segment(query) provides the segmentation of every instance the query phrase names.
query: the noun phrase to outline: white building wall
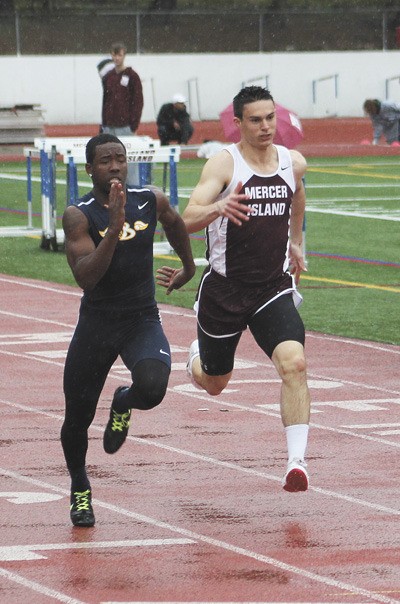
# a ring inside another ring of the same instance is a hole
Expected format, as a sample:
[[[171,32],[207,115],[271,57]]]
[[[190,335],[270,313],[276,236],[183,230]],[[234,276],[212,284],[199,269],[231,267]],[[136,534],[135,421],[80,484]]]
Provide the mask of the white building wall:
[[[142,122],[153,122],[160,105],[170,100],[174,93],[181,92],[189,96],[189,110],[193,119],[218,119],[219,112],[228,104],[245,81],[265,86],[267,76],[269,87],[276,101],[298,113],[301,118],[324,117],[335,114],[341,117],[362,117],[362,103],[367,98],[389,98],[400,102],[400,51],[366,51],[360,52],[220,54],[158,55],[127,55],[126,64],[131,66],[139,73],[143,82],[145,102]],[[102,90],[96,66],[103,56],[95,55],[68,56],[0,56],[0,107],[8,107],[17,104],[40,104],[45,111],[45,121],[49,124],[69,124],[100,123]],[[317,80],[316,95],[313,99],[313,80]],[[337,98],[335,94],[335,74],[337,87]]]

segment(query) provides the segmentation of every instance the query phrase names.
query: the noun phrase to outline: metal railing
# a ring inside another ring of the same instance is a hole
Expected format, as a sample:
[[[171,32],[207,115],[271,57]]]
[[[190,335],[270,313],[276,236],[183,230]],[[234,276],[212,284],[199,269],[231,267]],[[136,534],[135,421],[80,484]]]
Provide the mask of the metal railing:
[[[352,50],[385,50],[396,49],[400,43],[399,36],[396,31],[400,25],[400,11],[394,8],[317,10],[299,10],[275,11],[266,9],[225,11],[216,5],[215,10],[158,11],[108,10],[94,3],[87,3],[81,11],[62,9],[55,11],[0,13],[0,54],[6,55],[47,54],[104,54],[113,38],[122,39],[128,44],[128,51],[140,54],[158,53],[249,52],[286,52]]]

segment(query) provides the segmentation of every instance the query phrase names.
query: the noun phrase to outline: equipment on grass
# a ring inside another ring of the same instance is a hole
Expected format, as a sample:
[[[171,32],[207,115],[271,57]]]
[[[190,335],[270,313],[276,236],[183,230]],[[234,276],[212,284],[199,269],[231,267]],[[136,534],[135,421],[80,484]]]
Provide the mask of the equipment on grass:
[[[56,229],[57,216],[56,173],[56,156],[61,155],[66,166],[66,182],[67,186],[66,205],[74,203],[79,197],[79,187],[77,165],[86,164],[85,149],[89,138],[85,137],[62,138],[54,137],[34,139],[35,149],[29,148],[24,149],[27,165],[27,191],[29,223],[31,224],[32,208],[32,186],[31,163],[32,156],[40,157],[41,184],[42,218],[42,226],[41,249],[57,251],[59,244],[63,243],[64,234],[62,229]],[[152,164],[157,163],[163,163],[163,190],[166,191],[167,175],[169,170],[169,196],[171,205],[178,210],[177,163],[180,157],[180,146],[161,147],[160,142],[147,136],[141,137],[119,137],[127,151],[127,163],[137,163],[139,167],[139,186],[144,186],[151,183],[152,177]],[[172,251],[169,243],[165,242],[154,243],[158,253],[168,253]]]

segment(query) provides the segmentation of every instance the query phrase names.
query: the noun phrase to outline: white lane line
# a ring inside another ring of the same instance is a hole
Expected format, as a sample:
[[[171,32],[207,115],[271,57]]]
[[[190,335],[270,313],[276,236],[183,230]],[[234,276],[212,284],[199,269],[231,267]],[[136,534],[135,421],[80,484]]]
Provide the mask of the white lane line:
[[[29,580],[19,574],[7,570],[3,568],[0,568],[0,575],[8,580],[23,586],[33,591],[54,599],[65,604],[85,604],[85,602],[71,597],[61,593],[61,592],[48,588],[42,584],[34,581]]]
[[[386,182],[384,183],[347,183],[335,183],[333,186],[332,183],[326,184],[314,184],[306,183],[306,189],[323,189],[332,190],[332,188],[337,189],[343,188],[344,189],[358,188],[362,188],[363,190],[377,188],[381,190],[384,188],[394,188],[398,189],[400,185],[399,182],[395,182],[391,183]],[[387,197],[383,197],[387,201],[398,201],[398,197],[394,197],[391,199],[387,199]]]
[[[278,559],[258,553],[248,549],[186,529],[158,519],[131,511],[121,507],[98,500],[92,500],[96,505],[115,513],[134,519],[139,522],[147,524],[179,534],[188,539],[199,542],[248,558],[253,559],[273,567],[299,576],[305,579],[339,589],[357,596],[362,596],[369,600],[386,604],[398,604],[398,600],[394,600],[382,594],[372,592],[366,589],[350,584],[283,562]],[[0,468],[0,472],[9,477],[37,486],[66,494],[70,494],[66,490],[33,478],[25,476]]]
[[[0,546],[0,561],[4,562],[15,561],[42,560],[49,558],[45,554],[36,552],[58,551],[74,549],[84,549],[88,550],[101,549],[147,547],[155,547],[177,545],[187,545],[194,544],[195,541],[185,538],[169,538],[161,539],[147,539],[127,540],[105,541],[98,542],[94,541],[89,542],[33,544],[25,545]]]
[[[132,436],[128,434],[127,440],[137,444],[153,447],[219,467],[271,481],[281,483],[282,477],[257,470],[253,468],[248,468],[233,462],[223,461],[213,457],[200,454],[150,439]],[[336,492],[312,486],[308,489],[332,498],[344,501],[393,516],[400,516],[400,509],[392,508]],[[359,439],[400,448],[400,443],[388,441],[377,437],[373,437],[335,428],[310,424],[310,426],[336,433],[349,435]],[[0,404],[4,404],[10,407],[64,422],[64,416],[25,405],[14,403],[0,399]],[[228,403],[219,403],[226,407],[234,407],[256,412],[254,409]],[[104,426],[92,424],[90,429],[104,434]],[[46,483],[35,480],[34,484],[44,485],[55,490],[60,491],[57,487],[51,487]],[[13,472],[0,468],[0,474],[15,476]],[[280,413],[269,413],[266,414],[280,419]],[[70,495],[68,491],[61,489],[65,494]],[[212,400],[208,399],[207,402],[211,404]],[[25,478],[29,482],[30,478]]]
[[[69,295],[77,297],[82,297],[82,291],[76,288],[76,291],[72,290],[62,289],[62,285],[58,286],[52,286],[44,285],[38,281],[37,283],[33,282],[24,281],[19,278],[12,278],[1,276],[0,278],[0,282],[19,285],[25,287],[45,291],[63,294],[64,295]]]
[[[335,209],[331,209],[312,207],[307,207],[307,213],[310,212],[326,214],[352,217],[361,218],[368,218],[377,220],[396,221],[400,221],[400,215],[399,217],[388,214],[378,214],[363,212],[347,211],[343,211]]]
[[[317,334],[311,332],[307,332],[307,338],[314,338],[329,341],[333,341],[356,346],[370,348],[374,350],[388,352],[396,354],[400,354],[400,347],[386,345],[384,344],[346,338],[342,337]],[[37,283],[33,283],[16,279],[0,276],[0,282],[10,283],[56,293],[78,297],[82,296],[81,290],[63,289],[61,285],[57,287],[51,287]],[[195,312],[190,310],[181,308],[163,308],[161,304],[160,310],[161,314],[176,316],[196,320]],[[60,323],[59,321],[52,321],[4,311],[0,311],[0,313],[18,318],[24,318],[41,322],[70,327],[76,327],[73,325]]]
[[[19,491],[15,492],[10,492],[0,492],[0,498],[4,498],[9,502],[18,505],[41,503],[48,502],[52,502],[57,500],[61,498],[61,495],[52,494],[40,492],[23,492]]]

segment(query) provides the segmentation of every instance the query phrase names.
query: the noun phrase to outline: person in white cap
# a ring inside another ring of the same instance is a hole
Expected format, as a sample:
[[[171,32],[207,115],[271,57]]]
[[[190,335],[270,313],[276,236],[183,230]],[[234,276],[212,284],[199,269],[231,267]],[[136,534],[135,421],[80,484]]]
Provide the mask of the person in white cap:
[[[172,140],[179,144],[187,144],[193,134],[194,130],[189,113],[186,108],[186,99],[181,93],[173,95],[172,102],[162,105],[157,117],[157,124],[158,136],[162,145],[168,145]]]

